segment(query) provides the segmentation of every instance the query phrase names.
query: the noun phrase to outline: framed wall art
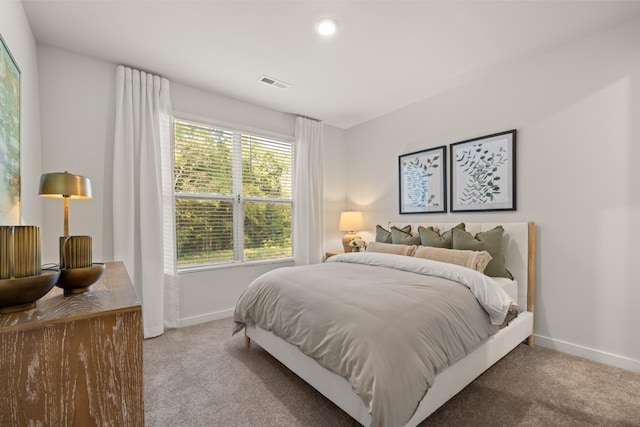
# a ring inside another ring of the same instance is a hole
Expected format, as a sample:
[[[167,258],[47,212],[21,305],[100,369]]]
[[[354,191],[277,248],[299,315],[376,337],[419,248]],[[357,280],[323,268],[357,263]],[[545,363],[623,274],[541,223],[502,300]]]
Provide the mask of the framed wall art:
[[[491,211],[516,210],[516,130],[512,130],[450,144],[451,166],[451,212]]]
[[[442,213],[446,212],[446,145],[416,152],[405,154],[399,156],[399,214]]]
[[[20,71],[1,35],[0,36],[0,172],[0,225],[20,225],[20,197],[21,193],[20,168],[20,108],[21,102]]]

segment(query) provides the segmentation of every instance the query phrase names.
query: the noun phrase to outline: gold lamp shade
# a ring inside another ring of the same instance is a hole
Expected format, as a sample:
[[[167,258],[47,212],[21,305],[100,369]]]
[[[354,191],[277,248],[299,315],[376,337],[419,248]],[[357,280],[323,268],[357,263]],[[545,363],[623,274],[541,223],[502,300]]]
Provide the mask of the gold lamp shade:
[[[90,180],[86,177],[69,173],[65,172],[48,173],[42,175],[40,180],[39,193],[41,196],[55,198],[64,198],[64,236],[69,236],[69,220],[68,222],[69,199],[92,199],[92,192]]]
[[[87,199],[92,199],[92,192],[90,180],[86,177],[65,172],[50,173],[43,174],[40,181],[39,194],[45,197],[60,198]]]

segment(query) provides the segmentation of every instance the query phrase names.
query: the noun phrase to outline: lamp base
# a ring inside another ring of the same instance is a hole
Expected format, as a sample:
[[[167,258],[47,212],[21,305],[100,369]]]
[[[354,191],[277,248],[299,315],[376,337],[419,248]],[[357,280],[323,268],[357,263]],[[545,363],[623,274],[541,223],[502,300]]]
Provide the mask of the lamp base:
[[[355,251],[353,247],[349,246],[349,242],[354,239],[362,237],[353,232],[349,232],[342,238],[343,249],[345,253],[351,252]]]

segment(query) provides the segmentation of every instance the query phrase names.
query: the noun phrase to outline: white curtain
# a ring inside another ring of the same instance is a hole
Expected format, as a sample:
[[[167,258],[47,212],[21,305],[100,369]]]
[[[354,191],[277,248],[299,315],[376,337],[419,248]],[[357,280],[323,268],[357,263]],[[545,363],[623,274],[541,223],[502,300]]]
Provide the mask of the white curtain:
[[[323,213],[324,209],[323,162],[323,123],[303,117],[297,117],[295,129],[295,159],[294,230],[294,258],[296,264],[311,264],[321,262],[323,257]]]
[[[116,71],[115,124],[113,178],[114,258],[124,262],[142,304],[144,338],[162,335],[165,326],[176,326],[178,314],[176,267],[174,245],[174,222],[171,135],[172,121],[169,80],[123,66],[118,66]]]

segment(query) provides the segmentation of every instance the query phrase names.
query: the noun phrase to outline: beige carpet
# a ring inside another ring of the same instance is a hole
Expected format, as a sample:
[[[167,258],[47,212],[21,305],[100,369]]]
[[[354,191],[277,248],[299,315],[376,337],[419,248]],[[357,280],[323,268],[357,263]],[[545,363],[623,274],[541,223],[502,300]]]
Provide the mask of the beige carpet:
[[[242,333],[230,338],[231,319],[225,319],[170,331],[160,337],[144,341],[145,416],[147,426],[356,426],[356,422],[252,342],[251,350],[244,350]],[[421,426],[640,426],[640,375],[539,347],[531,348],[521,345],[490,369],[421,424]]]

